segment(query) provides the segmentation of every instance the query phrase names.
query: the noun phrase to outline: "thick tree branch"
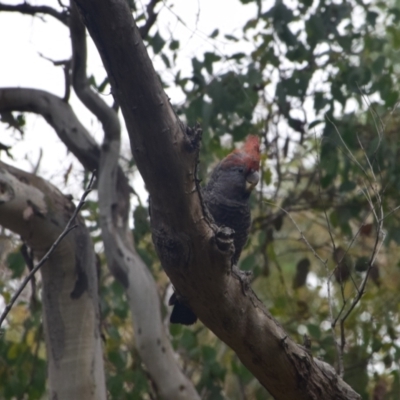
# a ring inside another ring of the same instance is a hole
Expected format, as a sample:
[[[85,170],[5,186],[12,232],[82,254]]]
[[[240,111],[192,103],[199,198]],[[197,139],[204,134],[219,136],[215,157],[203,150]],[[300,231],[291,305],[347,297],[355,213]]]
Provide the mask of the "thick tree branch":
[[[90,86],[87,78],[86,69],[87,50],[84,24],[82,23],[75,4],[71,2],[71,13],[70,26],[72,49],[72,81],[73,87],[77,95],[82,102],[101,122],[104,130],[109,132],[114,136],[119,135],[120,129],[120,125],[117,113],[111,108],[94,92]]]
[[[0,112],[5,111],[15,111],[32,112],[40,115],[53,127],[60,139],[66,146],[77,158],[84,167],[91,171],[98,168],[98,163],[100,154],[100,150],[98,145],[83,125],[79,121],[69,104],[65,102],[60,98],[48,92],[36,89],[20,88],[0,88]]]
[[[32,5],[28,3],[24,2],[17,5],[13,5],[0,3],[0,11],[17,12],[23,14],[31,15],[33,16],[39,14],[46,14],[51,16],[55,18],[64,24],[68,26],[69,14],[66,10],[60,12],[55,9],[51,7],[42,5],[36,6]]]
[[[129,188],[127,180],[123,174],[118,174],[119,168],[118,163],[120,148],[120,126],[117,113],[104,102],[89,86],[86,74],[86,46],[85,27],[81,21],[75,5],[71,4],[71,21],[70,25],[73,55],[73,84],[75,91],[82,102],[102,123],[105,135],[100,158],[98,187],[100,215],[100,221],[104,246],[109,267],[114,276],[122,283],[126,290],[132,315],[137,349],[162,399],[179,400],[200,399],[191,381],[186,378],[178,366],[173,350],[162,323],[159,298],[154,280],[148,269],[135,250],[128,223],[129,203]]]
[[[133,154],[151,196],[151,216],[153,236],[163,266],[180,293],[184,296],[203,323],[234,350],[242,361],[276,399],[359,399],[358,395],[324,364],[316,361],[306,351],[292,341],[251,291],[244,294],[241,285],[231,272],[230,257],[231,242],[227,231],[212,226],[204,215],[195,177],[198,145],[196,138],[186,133],[171,107],[158,79],[128,8],[125,0],[76,0],[84,18],[86,26],[99,50],[124,116],[130,137]]]
[[[102,349],[99,328],[99,309],[97,277],[94,251],[90,236],[81,218],[77,218],[75,229],[59,243],[40,269],[43,284],[42,297],[49,377],[49,398],[67,399],[106,399]],[[46,181],[0,162],[0,224],[20,235],[39,258],[45,254],[63,230],[75,210],[73,203]]]

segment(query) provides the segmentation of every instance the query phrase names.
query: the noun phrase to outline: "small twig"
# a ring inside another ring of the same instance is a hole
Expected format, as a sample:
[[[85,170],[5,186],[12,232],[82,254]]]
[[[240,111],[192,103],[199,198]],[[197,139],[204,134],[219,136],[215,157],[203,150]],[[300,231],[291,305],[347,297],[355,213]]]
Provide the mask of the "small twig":
[[[39,56],[47,61],[51,62],[55,67],[61,66],[63,67],[65,86],[65,92],[63,97],[63,101],[68,102],[70,96],[71,90],[71,76],[70,72],[72,63],[72,59],[58,60],[54,60],[46,56],[39,52]]]
[[[368,97],[362,90],[357,83],[358,88],[362,98],[367,106],[372,117],[375,127],[377,133],[379,138],[374,154],[375,156],[375,154],[379,148],[382,141],[382,136],[384,132],[385,126],[385,125],[377,113],[372,105],[372,104]],[[380,125],[380,127],[378,127],[377,119],[379,119]],[[360,142],[361,147],[364,151],[364,149]],[[369,164],[369,160],[368,157],[366,157],[368,162]],[[372,166],[370,166],[370,167],[372,171]],[[358,139],[358,134],[357,137]]]
[[[357,160],[346,144],[335,124],[328,118],[327,119],[333,125],[341,141],[351,160],[358,166],[365,176],[368,184],[365,184],[365,189],[361,189],[370,207],[370,213],[372,213],[377,223],[377,232],[374,247],[370,258],[369,265],[365,276],[360,285],[356,289],[356,293],[349,307],[341,318],[341,315],[344,310],[346,301],[343,296],[343,287],[342,286],[343,307],[336,319],[335,325],[340,316],[341,349],[341,353],[343,353],[346,341],[344,331],[344,326],[345,322],[358,303],[359,303],[365,291],[370,272],[374,265],[375,260],[385,239],[385,235],[383,232],[383,220],[385,219],[381,195],[385,192],[377,190],[378,182],[368,155],[361,141],[357,134],[357,140],[366,160],[372,179],[370,177],[368,173]],[[384,124],[380,119],[381,129],[378,127],[375,116],[375,111],[371,106],[370,110],[379,137],[379,141],[375,153],[380,145],[384,128]],[[350,249],[354,241],[360,232],[361,226],[349,245],[348,250]],[[364,95],[363,97],[367,104],[368,103]],[[397,209],[396,207],[393,211]]]
[[[369,276],[372,267],[383,243],[385,239],[385,235],[386,234],[382,233],[382,240],[379,240],[381,230],[379,228],[376,238],[374,246],[369,263],[369,266],[365,276],[359,287],[356,295],[351,304],[349,308],[341,320],[341,324],[343,324],[360,300],[363,295],[364,295],[366,286]],[[380,224],[382,226],[382,219]]]
[[[53,8],[48,6],[42,5],[37,6],[26,3],[28,2],[24,2],[17,5],[13,5],[0,3],[0,11],[17,12],[24,14],[32,15],[33,16],[37,14],[46,14],[51,16],[55,18],[61,22],[65,25],[68,25],[69,21],[69,14],[68,9],[64,9],[64,10],[60,12]]]
[[[300,234],[302,239],[310,250],[311,250],[313,254],[321,263],[325,264],[328,260],[323,260],[308,241],[303,233],[300,228],[294,220],[293,218],[288,211],[282,208],[276,204],[268,201],[266,201],[266,204],[268,204],[279,209],[288,216]]]
[[[361,229],[371,213],[373,213],[373,204],[369,201],[371,200],[367,198],[368,201],[370,205],[371,209],[364,218],[360,226],[357,231],[353,236],[344,253],[342,258],[338,261],[335,267],[332,272],[331,272],[329,277],[332,277],[335,271],[339,266],[339,265],[343,260],[350,250],[361,232]],[[351,273],[350,274],[350,278],[353,284],[356,291],[358,291],[358,288],[356,283]],[[343,282],[340,283],[341,287],[342,295],[344,301]],[[364,193],[362,189],[360,190]]]
[[[400,208],[400,204],[399,206],[397,206],[388,213],[383,217],[382,221],[398,210]],[[381,221],[380,219],[379,223]]]
[[[288,211],[272,203],[266,202],[278,208],[287,215],[296,228],[300,234],[301,238],[314,255],[324,266],[326,270],[327,274],[328,301],[329,305],[330,316],[331,322],[331,328],[332,334],[337,352],[338,357],[339,371],[338,370],[339,376],[343,376],[344,369],[343,364],[343,353],[341,350],[341,348],[336,336],[334,323],[335,323],[333,312],[333,303],[331,295],[331,289],[330,285],[331,273],[330,275],[327,263],[328,260],[324,260],[315,250],[314,248],[309,242],[302,231]],[[334,244],[333,236],[331,237],[333,244]],[[325,211],[325,215],[327,219],[327,216]]]
[[[333,301],[331,291],[331,278],[332,274],[329,273],[329,269],[326,261],[324,264],[327,276],[327,288],[331,327],[331,331],[332,335],[335,345],[337,353],[339,369],[339,376],[343,370],[343,355],[340,349],[339,343],[336,336],[335,327],[336,321],[334,317],[333,305]],[[335,253],[336,246],[332,231],[331,225],[325,207],[323,207],[323,210],[328,229],[329,234],[333,249]],[[320,179],[322,175],[321,166],[321,161],[318,155],[320,150],[317,144],[317,160],[319,171]],[[318,188],[319,198],[322,199],[321,188],[321,183],[319,178],[319,184]],[[339,314],[340,315],[344,308],[344,304]],[[317,143],[317,141],[316,134],[315,137]]]
[[[283,288],[284,291],[287,299],[290,299],[289,293],[287,289],[286,283],[283,275],[283,271],[281,266],[277,259],[275,259],[274,262],[278,270],[279,279]]]
[[[49,258],[59,244],[64,238],[68,233],[77,227],[77,225],[72,225],[78,213],[85,203],[85,200],[89,193],[91,192],[95,176],[95,171],[93,171],[92,176],[88,185],[71,217],[62,232],[47,252],[38,263],[30,272],[25,278],[18,289],[14,294],[2,313],[0,317],[0,327],[10,311],[23,290],[28,283],[33,277],[34,275]]]

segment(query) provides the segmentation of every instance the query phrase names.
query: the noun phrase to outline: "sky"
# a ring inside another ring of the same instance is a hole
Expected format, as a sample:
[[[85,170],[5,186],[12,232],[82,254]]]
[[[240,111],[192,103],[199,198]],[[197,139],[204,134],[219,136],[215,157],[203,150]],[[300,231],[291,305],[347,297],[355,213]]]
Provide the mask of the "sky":
[[[64,75],[61,67],[54,67],[50,60],[56,61],[68,59],[71,53],[68,29],[59,22],[50,16],[41,17],[23,16],[18,13],[0,12],[0,87],[21,87],[36,88],[48,91],[58,96],[64,96]],[[190,73],[192,57],[207,50],[213,50],[222,54],[242,50],[243,44],[236,44],[234,50],[231,42],[223,39],[223,35],[239,32],[244,22],[254,15],[256,11],[254,5],[244,6],[237,0],[231,0],[228,12],[225,3],[211,0],[201,0],[189,2],[185,0],[168,0],[160,3],[156,9],[159,13],[157,25],[160,29],[161,35],[166,39],[172,35],[180,40],[180,54],[176,64],[185,72]],[[0,123],[0,142],[6,145],[11,145],[14,159],[10,159],[2,152],[0,156],[1,160],[29,172],[33,170],[40,158],[39,175],[49,180],[67,194],[72,194],[76,200],[81,194],[82,169],[59,140],[55,133],[39,115],[26,114],[27,123],[23,141],[19,132],[7,128],[6,124]],[[102,130],[97,120],[82,106],[73,93],[69,102],[84,125],[100,144],[102,139]],[[94,74],[98,83],[104,79],[105,72],[93,42],[88,37],[88,75]],[[166,91],[173,105],[183,101],[183,95],[179,90],[172,87]],[[48,5],[55,8],[59,7],[57,0],[29,0],[30,5]],[[122,142],[122,153],[130,158],[129,143],[125,131]],[[218,27],[221,39],[212,44],[208,37]],[[165,71],[165,67],[160,58],[156,57],[153,61],[157,71]],[[72,163],[73,167],[69,181],[64,185],[64,172]],[[143,185],[140,179],[133,181],[136,190],[144,196]],[[102,96],[105,101],[111,104],[113,98],[107,93]],[[21,0],[15,1],[3,1],[8,4],[19,4]]]

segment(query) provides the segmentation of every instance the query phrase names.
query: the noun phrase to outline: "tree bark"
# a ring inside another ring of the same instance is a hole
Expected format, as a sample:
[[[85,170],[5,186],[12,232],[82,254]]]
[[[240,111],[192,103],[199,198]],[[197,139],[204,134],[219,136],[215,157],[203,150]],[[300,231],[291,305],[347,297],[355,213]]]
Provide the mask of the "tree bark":
[[[91,239],[82,219],[77,218],[77,227],[64,238],[41,269],[43,288],[42,295],[44,324],[48,364],[49,386],[49,398],[61,400],[84,399],[106,399],[106,394],[100,333],[98,290],[95,256]],[[71,216],[75,207],[69,198],[63,195],[53,186],[34,175],[24,172],[0,162],[0,224],[18,234],[33,250],[36,257],[41,258],[51,246],[63,230]]]
[[[111,82],[114,93],[121,107],[129,133],[133,155],[151,196],[151,218],[153,238],[163,266],[179,293],[185,297],[202,322],[235,351],[244,364],[271,393],[277,399],[359,399],[360,397],[325,364],[312,358],[305,349],[295,344],[267,311],[251,290],[246,290],[231,272],[230,260],[232,249],[232,241],[229,230],[217,228],[207,219],[196,182],[196,171],[198,148],[198,135],[196,130],[185,130],[172,109],[152,65],[126,2],[122,0],[76,0],[88,29],[99,51]]]

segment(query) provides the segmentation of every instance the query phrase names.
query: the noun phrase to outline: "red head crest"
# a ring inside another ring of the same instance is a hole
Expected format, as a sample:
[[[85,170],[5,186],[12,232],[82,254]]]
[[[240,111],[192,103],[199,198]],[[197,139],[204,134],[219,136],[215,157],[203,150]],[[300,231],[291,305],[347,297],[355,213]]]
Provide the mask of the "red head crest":
[[[222,162],[223,166],[240,165],[244,165],[250,170],[258,171],[260,162],[260,155],[259,140],[258,136],[252,135],[248,135],[244,144],[241,149],[236,149],[225,158]]]

